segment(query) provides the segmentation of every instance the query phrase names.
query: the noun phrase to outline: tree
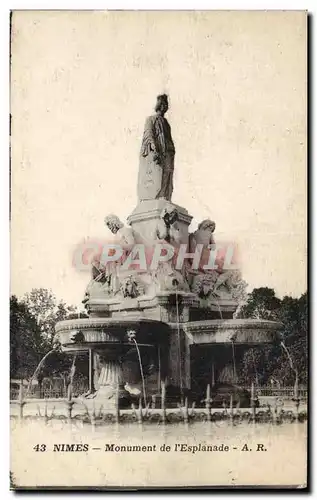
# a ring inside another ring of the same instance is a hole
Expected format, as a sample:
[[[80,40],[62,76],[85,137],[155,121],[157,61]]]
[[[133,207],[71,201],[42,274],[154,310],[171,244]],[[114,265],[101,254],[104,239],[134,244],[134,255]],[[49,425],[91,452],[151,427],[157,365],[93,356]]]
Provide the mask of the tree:
[[[87,317],[86,313],[78,313],[75,306],[69,306],[62,300],[58,301],[55,295],[49,290],[42,288],[37,289],[32,289],[32,291],[24,296],[24,300],[27,305],[30,312],[36,320],[41,332],[42,338],[47,341],[48,350],[53,348],[53,344],[55,333],[55,326],[57,322],[67,319],[75,318],[81,316]],[[39,381],[45,377],[54,376],[61,376],[66,379],[69,373],[72,361],[72,356],[62,352],[54,351],[46,361],[38,376]]]
[[[10,354],[11,360],[10,373],[11,377],[23,377],[30,378],[33,374],[38,364],[45,354],[52,350],[55,331],[55,326],[58,321],[79,317],[87,317],[87,313],[76,313],[76,308],[73,306],[67,306],[64,301],[58,301],[53,293],[49,290],[42,288],[38,289],[34,289],[20,300],[13,295],[10,300]],[[72,357],[67,354],[57,351],[52,353],[45,361],[44,365],[38,374],[37,378],[40,384],[44,377],[49,377],[55,375],[67,377],[72,361]]]
[[[24,302],[20,302],[14,294],[10,299],[10,376],[13,378],[27,378],[31,376],[44,353],[48,347],[47,343],[42,338],[40,329],[35,318],[30,312],[27,306]]]
[[[280,333],[282,341],[285,347],[280,358],[280,362],[275,371],[275,375],[281,379],[286,384],[293,383],[296,371],[298,374],[300,383],[307,383],[308,367],[307,332],[308,334],[308,313],[307,292],[298,299],[285,296],[281,302],[281,307],[279,313],[279,320],[283,325]]]
[[[282,300],[276,297],[274,289],[264,288],[253,289],[249,295],[246,304],[240,309],[238,317],[243,318],[253,318],[279,321],[282,325],[275,340],[272,344],[246,350],[243,356],[241,368],[242,381],[248,384],[257,379],[264,385],[273,379],[285,385],[294,385],[297,374],[300,383],[306,383],[308,370],[307,361],[307,292],[299,298],[285,296]]]
[[[36,320],[40,328],[42,335],[48,339],[51,346],[52,344],[55,333],[55,326],[57,322],[66,319],[71,313],[75,313],[76,309],[74,306],[67,306],[64,301],[58,301],[52,291],[42,288],[34,289],[29,293],[25,294],[24,300],[30,312]]]
[[[254,289],[248,296],[247,301],[241,308],[237,317],[242,318],[251,318],[258,319],[275,320],[277,319],[281,301],[275,296],[275,292],[273,289],[264,287]]]

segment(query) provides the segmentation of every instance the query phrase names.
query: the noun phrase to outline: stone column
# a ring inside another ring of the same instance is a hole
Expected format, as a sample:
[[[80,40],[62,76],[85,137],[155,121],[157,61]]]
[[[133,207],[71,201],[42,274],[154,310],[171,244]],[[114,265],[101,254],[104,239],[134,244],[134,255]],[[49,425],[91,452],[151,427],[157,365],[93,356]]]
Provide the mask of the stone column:
[[[169,384],[185,389],[189,389],[191,380],[190,365],[190,346],[185,333],[181,326],[178,334],[177,324],[172,326],[172,332],[170,336],[169,343],[168,379]]]
[[[95,391],[94,382],[94,354],[93,349],[90,348],[89,351],[89,389],[90,393],[93,393]]]

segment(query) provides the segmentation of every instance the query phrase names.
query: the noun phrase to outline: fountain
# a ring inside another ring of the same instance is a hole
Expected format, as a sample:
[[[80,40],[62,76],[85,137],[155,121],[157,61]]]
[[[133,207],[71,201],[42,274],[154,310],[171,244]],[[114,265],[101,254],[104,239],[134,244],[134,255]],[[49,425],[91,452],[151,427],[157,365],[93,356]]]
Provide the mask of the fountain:
[[[175,150],[169,125],[164,115],[168,108],[167,96],[158,96],[155,114],[147,119],[141,148],[138,184],[138,204],[128,218],[126,227],[115,214],[107,216],[105,220],[108,231],[107,241],[115,242],[112,255],[104,251],[92,260],[92,278],[87,288],[84,301],[89,317],[62,321],[56,324],[56,338],[63,351],[74,354],[89,353],[89,391],[83,397],[88,406],[90,401],[105,408],[113,408],[118,394],[122,401],[139,394],[145,405],[147,398],[160,396],[162,387],[165,395],[171,387],[183,401],[183,394],[190,395],[198,378],[203,388],[213,386],[227,373],[233,372],[232,381],[236,379],[240,360],[245,350],[252,346],[272,342],[280,325],[272,321],[233,318],[239,303],[238,293],[241,282],[238,270],[226,269],[223,256],[216,256],[217,266],[208,266],[215,243],[214,237],[215,223],[209,220],[202,221],[195,232],[188,232],[192,217],[185,208],[172,202],[174,158]]]

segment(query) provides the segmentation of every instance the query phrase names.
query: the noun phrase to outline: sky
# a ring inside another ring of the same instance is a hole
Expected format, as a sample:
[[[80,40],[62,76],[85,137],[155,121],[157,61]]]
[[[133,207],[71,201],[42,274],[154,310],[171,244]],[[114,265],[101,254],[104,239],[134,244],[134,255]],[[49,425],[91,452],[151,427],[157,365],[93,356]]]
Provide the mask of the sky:
[[[125,221],[137,204],[136,191],[139,153],[145,118],[153,112],[157,94],[167,92],[171,108],[167,114],[176,148],[173,202],[186,208],[193,217],[190,229],[194,231],[201,220],[210,218],[216,221],[215,239],[235,241],[241,251],[243,277],[251,287],[272,286],[279,296],[287,295],[298,296],[306,290],[306,206],[307,202],[306,75],[306,15],[302,12],[163,12],[22,11],[13,13],[11,84],[11,167],[12,171],[11,220],[11,292],[20,296],[36,287],[50,288],[60,298],[71,304],[80,304],[90,276],[71,267],[74,248],[84,238],[105,238],[104,216],[112,212]]]

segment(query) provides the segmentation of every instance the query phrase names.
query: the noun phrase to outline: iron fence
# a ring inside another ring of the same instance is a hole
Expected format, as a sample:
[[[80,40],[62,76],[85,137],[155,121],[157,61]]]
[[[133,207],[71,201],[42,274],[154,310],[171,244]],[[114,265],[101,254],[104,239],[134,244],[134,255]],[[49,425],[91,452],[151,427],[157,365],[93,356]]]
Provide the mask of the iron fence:
[[[290,386],[280,387],[278,388],[270,386],[259,386],[254,388],[256,393],[259,397],[277,397],[283,399],[292,399],[294,396],[294,387]],[[307,400],[307,387],[303,386],[298,386],[298,397],[302,400]]]
[[[67,387],[63,383],[44,386],[44,385],[40,388],[37,386],[32,386],[29,391],[27,397],[31,399],[35,398],[38,399],[48,399],[67,398]],[[258,397],[272,397],[284,399],[292,399],[294,396],[294,387],[290,386],[280,387],[278,388],[270,386],[258,386],[253,388]],[[73,388],[73,395],[78,396],[88,391],[88,382],[80,380],[82,381],[74,381]],[[18,400],[20,395],[20,388],[16,387],[10,386],[10,400]],[[298,391],[298,397],[303,401],[307,401],[307,387],[303,386],[299,386]],[[23,396],[25,396],[27,392],[27,386],[23,386]],[[250,387],[244,387],[244,389],[250,391]]]
[[[44,384],[40,387],[39,385],[30,386],[29,391],[27,385],[22,385],[22,395],[24,398],[27,394],[27,399],[48,399],[67,398],[67,386],[62,380],[57,382]],[[73,395],[78,396],[87,392],[88,390],[88,382],[82,380],[78,381],[74,381],[73,386]],[[10,400],[18,400],[20,396],[20,386],[19,388],[15,382],[14,385],[10,385]]]

